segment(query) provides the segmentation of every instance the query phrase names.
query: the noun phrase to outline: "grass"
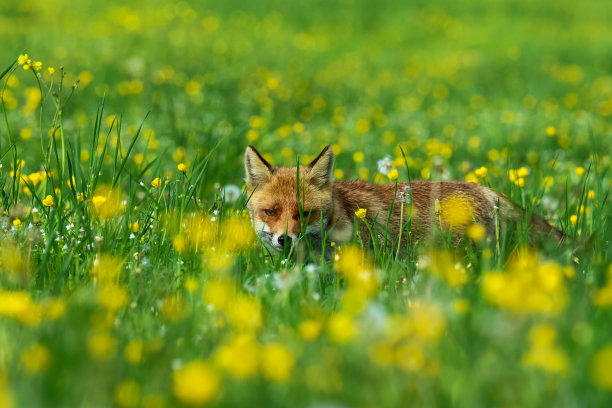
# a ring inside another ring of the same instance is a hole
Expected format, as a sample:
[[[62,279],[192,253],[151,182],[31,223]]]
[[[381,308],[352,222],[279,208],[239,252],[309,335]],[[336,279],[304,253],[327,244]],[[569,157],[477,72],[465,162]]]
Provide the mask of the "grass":
[[[612,83],[609,74],[611,37],[605,0],[576,5],[519,2],[438,1],[408,5],[389,0],[374,8],[369,2],[224,2],[220,4],[85,2],[67,7],[64,0],[0,6],[0,34],[11,45],[0,49],[0,85],[3,122],[0,137],[0,406],[285,406],[290,405],[419,406],[609,406],[611,386],[612,343],[609,332],[612,285],[609,214]],[[405,257],[383,246],[363,247],[356,236],[352,245],[334,249],[338,259],[327,260],[316,250],[281,255],[268,252],[256,239],[244,210],[247,196],[231,193],[244,182],[242,153],[251,143],[277,166],[308,162],[329,143],[336,154],[335,179],[361,178],[376,183],[391,182],[376,163],[387,155],[400,180],[469,180],[487,185],[562,229],[568,238],[562,246],[546,241],[533,250],[523,250],[524,230],[452,249],[446,240],[409,247]],[[25,53],[43,68],[25,70],[16,57]]]

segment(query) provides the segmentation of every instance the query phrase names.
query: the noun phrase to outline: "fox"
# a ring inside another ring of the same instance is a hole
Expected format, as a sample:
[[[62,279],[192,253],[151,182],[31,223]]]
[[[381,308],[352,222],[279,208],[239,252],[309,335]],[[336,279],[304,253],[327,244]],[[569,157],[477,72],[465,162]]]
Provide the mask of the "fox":
[[[516,227],[517,223],[527,220],[529,243],[534,245],[537,241],[551,238],[560,243],[564,237],[563,232],[549,224],[545,219],[534,213],[530,214],[502,194],[488,187],[476,183],[460,181],[434,181],[418,180],[385,184],[373,184],[363,180],[335,181],[333,176],[334,154],[329,144],[307,166],[279,167],[272,165],[250,144],[244,153],[245,179],[247,198],[247,210],[257,236],[266,247],[277,252],[294,247],[301,236],[307,236],[317,242],[333,243],[340,245],[353,239],[356,232],[370,239],[384,239],[388,244],[399,241],[404,245],[423,241],[439,232],[446,233],[453,245],[459,245],[465,238],[466,232],[473,224],[480,224],[484,229],[486,236],[499,237],[501,229]],[[357,217],[370,222],[370,229],[365,223]]]

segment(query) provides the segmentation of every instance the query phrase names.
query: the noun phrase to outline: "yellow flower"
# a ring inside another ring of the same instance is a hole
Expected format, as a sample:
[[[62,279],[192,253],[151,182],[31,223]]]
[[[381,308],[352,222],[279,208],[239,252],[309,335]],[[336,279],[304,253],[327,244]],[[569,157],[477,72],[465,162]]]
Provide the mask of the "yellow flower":
[[[227,312],[230,321],[237,331],[258,331],[262,324],[262,318],[261,303],[257,298],[241,294],[237,296],[229,305]]]
[[[109,254],[102,253],[98,255],[94,261],[91,275],[102,283],[118,282],[122,269],[122,263],[120,259]]]
[[[183,163],[179,163],[177,167],[178,171],[184,174],[184,172],[185,174],[187,169],[185,164]]]
[[[0,407],[5,408],[9,408],[16,407],[15,400],[14,396],[10,389],[6,385],[6,374],[4,371],[0,371]]]
[[[84,200],[84,195],[83,193],[79,193],[76,198],[77,198],[78,203],[79,202],[83,202]]]
[[[292,127],[294,132],[300,134],[304,132],[305,128],[304,124],[300,122],[295,122]]]
[[[141,340],[131,340],[126,346],[124,350],[124,356],[127,361],[132,365],[136,365],[140,363],[142,359],[143,349],[143,344]]]
[[[337,271],[347,279],[351,290],[345,294],[345,301],[354,300],[365,300],[363,296],[368,297],[376,293],[378,285],[375,273],[374,267],[367,257],[364,251],[356,245],[343,247],[337,258],[334,267]],[[351,296],[355,296],[355,298],[347,299]]]
[[[425,357],[422,345],[418,342],[414,341],[410,341],[410,342],[403,344],[397,349],[395,357],[398,366],[404,371],[410,373],[420,371],[425,364]]]
[[[554,178],[550,176],[547,176],[543,178],[542,182],[543,186],[548,187],[552,187],[554,183]]]
[[[290,135],[292,130],[291,127],[292,126],[286,125],[281,127],[276,131],[278,135],[282,138],[285,138]],[[284,148],[285,152],[288,152],[287,148]],[[292,156],[292,151],[291,154],[286,155],[288,156]]]
[[[49,207],[55,206],[54,205],[54,200],[52,195],[47,195],[45,199],[42,200],[43,205]]]
[[[556,135],[557,133],[557,131],[555,127],[553,126],[547,126],[545,132],[547,136],[552,137]]]
[[[23,65],[29,62],[30,60],[28,56],[28,54],[23,54],[18,57],[18,64]]]
[[[612,367],[612,343],[610,343],[605,346],[596,352],[591,361],[591,367],[590,371],[592,380],[598,387],[609,390],[612,390],[612,372],[609,367]]]
[[[37,62],[33,62],[32,65],[33,68],[38,71],[42,69],[42,65],[43,65],[41,61],[35,61]]]
[[[199,284],[196,278],[192,277],[187,277],[184,282],[184,286],[186,290],[193,293],[194,292],[198,289],[199,285]]]
[[[220,226],[220,247],[225,250],[231,252],[238,252],[244,249],[247,249],[252,246],[255,241],[256,236],[251,223],[248,218],[230,217],[225,219]]]
[[[584,167],[576,167],[575,172],[578,177],[582,177],[585,173],[586,171]]]
[[[132,222],[131,228],[133,233],[138,233],[139,229],[139,225],[138,222],[134,222],[133,224]]]
[[[441,221],[448,227],[454,228],[466,226],[473,221],[473,206],[471,198],[469,196],[462,194],[452,194],[442,199],[439,204]]]
[[[556,331],[554,327],[544,324],[534,326],[530,331],[529,336],[531,346],[523,357],[522,362],[525,365],[531,365],[549,373],[555,373],[566,374],[568,370],[569,362],[562,350],[555,345]]]
[[[477,175],[473,172],[471,172],[466,175],[465,180],[467,182],[478,184],[479,183],[479,179]]]
[[[361,119],[356,123],[356,128],[357,132],[362,134],[366,133],[370,130],[371,126],[371,124],[370,120],[366,119]]]
[[[172,242],[173,247],[177,252],[182,254],[186,251],[187,247],[187,242],[184,235],[180,234],[173,237]]]
[[[564,274],[563,269],[559,264],[552,262],[541,262],[536,253],[525,249],[518,249],[512,256],[507,268],[507,272],[489,272],[482,277],[482,284],[481,288],[485,299],[494,304],[518,313],[536,313],[544,315],[557,315],[566,308],[568,301],[568,296],[564,281]]]
[[[469,310],[470,308],[470,304],[468,300],[464,298],[462,298],[455,300],[452,304],[452,308],[455,313],[462,315],[466,314]]]
[[[27,371],[31,373],[35,373],[43,371],[47,369],[51,359],[49,350],[44,346],[39,344],[35,344],[22,353],[21,358],[21,362]]]
[[[265,122],[265,121],[262,117],[258,116],[252,116],[249,121],[249,126],[253,128],[259,128],[263,126]]]
[[[295,359],[294,357],[285,347],[278,343],[270,343],[263,347],[261,351],[261,370],[265,378],[272,381],[284,381],[289,378],[294,365]]]
[[[595,305],[599,307],[604,307],[612,305],[612,265],[609,266],[607,276],[608,274],[607,282],[605,286],[595,291],[592,296],[592,300]]]
[[[472,224],[467,230],[467,234],[469,238],[473,241],[477,242],[481,241],[484,237],[486,233],[485,227],[480,224]]]
[[[300,323],[297,328],[298,333],[301,338],[305,340],[313,340],[317,338],[320,334],[323,326],[323,322],[316,320],[307,320]]]
[[[571,215],[570,217],[570,221],[572,225],[576,225],[577,221],[577,215]]]
[[[0,316],[6,316],[14,319],[24,324],[32,326],[39,324],[42,320],[43,316],[43,308],[33,301],[29,293],[22,291],[4,291],[0,289]]]
[[[136,165],[140,165],[143,161],[144,159],[144,155],[142,153],[138,153],[134,156],[133,160]]]
[[[396,169],[392,169],[387,175],[388,178],[392,181],[397,180],[398,176],[398,170]]]
[[[225,309],[229,304],[235,290],[235,285],[228,281],[227,280],[211,279],[206,284],[203,291],[203,300],[207,303],[212,305],[218,309]]]
[[[101,332],[97,333],[94,333],[89,336],[87,344],[89,351],[91,355],[95,360],[104,361],[108,360],[114,357],[116,350],[117,345],[117,341],[114,336],[113,336],[107,332]]]
[[[173,392],[177,399],[184,404],[191,405],[201,405],[213,401],[219,392],[221,384],[221,380],[218,374],[206,363],[201,360],[194,360],[173,373]]]
[[[539,324],[530,329],[529,336],[529,340],[531,344],[537,346],[541,347],[553,345],[556,339],[557,335],[556,329],[552,326],[547,324]]]
[[[17,218],[12,221],[13,226],[17,229],[19,229],[22,223],[20,219]]]
[[[349,342],[357,336],[358,332],[357,326],[352,316],[346,313],[341,312],[330,316],[327,326],[327,334],[331,340],[337,343],[342,344]]]
[[[362,208],[356,211],[355,210],[355,214],[358,218],[363,219],[366,217],[366,212],[367,210]]]
[[[55,71],[56,70],[52,67],[48,67],[47,70],[47,71],[50,76],[54,75]]]
[[[134,380],[127,380],[122,382],[116,387],[115,392],[115,400],[120,407],[138,407],[141,399],[141,388],[139,384]]]
[[[45,303],[45,307],[44,314],[46,318],[52,320],[56,320],[64,316],[66,311],[66,302],[59,298],[55,299],[48,299]]]
[[[161,184],[161,179],[158,177],[151,182],[151,185],[156,188],[160,188]]]
[[[32,131],[31,129],[26,127],[20,130],[20,137],[25,140],[29,140],[32,136]]]
[[[376,363],[380,365],[385,366],[389,365],[393,363],[395,359],[395,351],[393,346],[389,344],[383,342],[379,342],[370,345],[368,349],[368,353],[371,360]]]
[[[253,129],[249,129],[246,134],[246,137],[249,142],[254,142],[258,140],[259,138],[259,133],[257,130]]]
[[[26,274],[29,268],[26,259],[22,254],[17,245],[7,242],[0,244],[0,271],[7,272],[17,276]]]
[[[91,201],[91,202],[95,216],[101,221],[105,221],[119,215],[125,209],[125,205],[121,200],[120,192],[116,189],[112,190],[107,187],[101,187],[96,190]]]
[[[431,342],[438,341],[444,333],[446,326],[446,320],[444,312],[441,306],[436,303],[429,301],[422,301],[418,300],[413,303],[410,310],[410,324],[415,335],[420,339],[427,342]]]
[[[554,346],[540,347],[536,347],[532,346],[523,357],[522,362],[525,365],[531,365],[549,373],[567,374],[569,363],[566,356],[559,348]]]
[[[99,304],[110,312],[116,311],[124,307],[128,303],[129,299],[129,295],[127,290],[120,286],[112,284],[108,284],[103,286],[98,290],[97,299]]]
[[[259,361],[259,348],[252,335],[240,335],[229,342],[219,347],[215,355],[215,365],[234,378],[242,379],[254,376],[257,372]]]
[[[185,84],[185,89],[188,94],[194,96],[200,93],[201,87],[200,83],[198,81],[192,80]]]
[[[474,172],[478,177],[482,178],[486,177],[488,171],[486,167],[483,166],[478,169],[477,168]]]
[[[165,299],[162,305],[161,309],[162,313],[169,321],[174,322],[178,322],[184,319],[187,315],[187,309],[185,303],[182,299],[175,295]]]

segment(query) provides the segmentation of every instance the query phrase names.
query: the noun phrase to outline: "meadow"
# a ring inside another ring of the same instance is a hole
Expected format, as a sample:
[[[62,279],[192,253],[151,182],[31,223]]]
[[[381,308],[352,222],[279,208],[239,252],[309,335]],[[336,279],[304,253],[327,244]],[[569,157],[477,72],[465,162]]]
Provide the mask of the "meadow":
[[[612,269],[610,192],[612,188],[612,34],[610,1],[479,0],[381,1],[346,0],[109,1],[28,0],[0,2],[0,289],[0,407],[172,407],[176,406],[441,407],[603,407],[612,405]],[[365,245],[356,237],[327,260],[314,250],[282,255],[269,252],[258,242],[245,209],[243,153],[251,143],[274,165],[307,164],[328,143],[336,156],[335,179],[388,183],[413,179],[470,181],[490,186],[565,232],[565,242],[524,246],[525,236],[484,238],[476,224],[462,247],[420,241],[404,255]]]

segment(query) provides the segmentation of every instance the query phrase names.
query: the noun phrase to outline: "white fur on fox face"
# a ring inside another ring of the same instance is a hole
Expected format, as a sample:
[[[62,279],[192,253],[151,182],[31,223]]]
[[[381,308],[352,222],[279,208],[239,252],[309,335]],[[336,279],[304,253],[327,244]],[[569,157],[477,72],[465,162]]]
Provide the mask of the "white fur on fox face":
[[[284,249],[284,245],[278,243],[279,237],[287,235],[291,240],[291,246],[294,246],[297,242],[297,235],[293,234],[284,234],[286,233],[276,234],[272,233],[269,227],[264,221],[253,219],[254,229],[263,244],[270,249],[275,251],[280,252]],[[317,224],[311,224],[306,227],[305,234],[320,234],[322,228],[320,224],[316,223]],[[327,219],[322,219],[323,229],[325,229],[328,223]]]
[[[276,235],[272,235],[272,240],[271,244],[274,250],[281,252],[284,248],[284,245],[279,243],[279,239],[281,236],[285,236],[285,234],[284,233]],[[297,241],[297,235],[287,234],[287,236],[291,241],[291,242],[290,246],[293,247]]]
[[[278,245],[278,237],[276,237],[271,233],[270,229],[266,223],[258,220],[254,220],[254,228],[259,238],[264,245],[270,249],[276,251],[282,251],[282,246]]]
[[[284,245],[279,243],[279,238],[285,235],[284,233],[280,234],[273,234],[270,229],[265,222],[258,222],[258,235],[262,242],[270,249],[279,252],[284,249]],[[291,240],[292,247],[297,241],[297,236],[292,234],[286,234]]]

